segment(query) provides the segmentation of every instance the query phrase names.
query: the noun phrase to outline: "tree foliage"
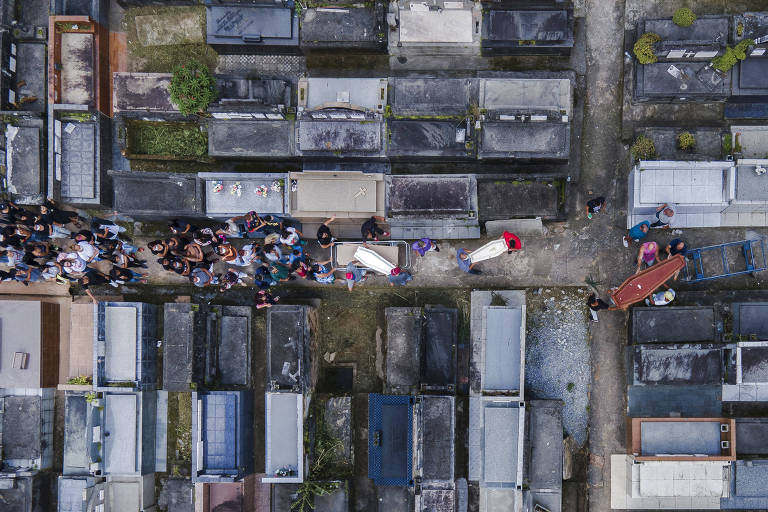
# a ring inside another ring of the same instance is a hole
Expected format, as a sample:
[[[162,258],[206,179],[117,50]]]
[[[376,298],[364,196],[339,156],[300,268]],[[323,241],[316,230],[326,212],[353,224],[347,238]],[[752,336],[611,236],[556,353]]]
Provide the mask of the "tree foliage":
[[[654,46],[657,42],[661,41],[661,37],[655,33],[649,32],[642,35],[634,44],[633,51],[636,57],[641,64],[649,64],[657,62],[657,58],[654,53]]]
[[[677,25],[681,27],[687,27],[692,25],[696,21],[697,17],[695,13],[689,8],[684,7],[676,10],[672,18],[673,22]]]
[[[724,54],[720,56],[713,58],[711,62],[713,67],[719,71],[726,72],[730,70],[737,62],[746,59],[746,49],[755,42],[751,39],[744,39],[734,47],[726,47]]]

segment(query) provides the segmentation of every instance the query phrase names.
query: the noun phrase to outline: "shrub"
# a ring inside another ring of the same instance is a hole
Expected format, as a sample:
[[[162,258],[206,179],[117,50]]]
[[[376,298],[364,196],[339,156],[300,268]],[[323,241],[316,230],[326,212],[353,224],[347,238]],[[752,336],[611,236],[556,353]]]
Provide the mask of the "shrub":
[[[80,376],[69,378],[67,382],[68,384],[83,385],[88,385],[92,384],[92,377],[83,375],[80,375]]]
[[[127,126],[127,147],[131,154],[138,155],[154,155],[171,156],[181,158],[201,157],[207,154],[208,144],[207,134],[201,130],[199,124],[191,123],[157,122],[146,121],[128,121]]]
[[[687,150],[692,149],[695,145],[695,139],[694,135],[686,131],[681,133],[677,137],[677,144],[680,150]]]
[[[661,37],[656,33],[648,32],[641,36],[634,45],[633,50],[636,57],[641,64],[647,64],[654,63],[658,60],[654,53],[654,44],[661,41]]]
[[[743,36],[744,26],[742,22],[738,22],[736,29],[738,38]]]
[[[732,136],[731,134],[727,134],[723,137],[722,146],[722,154],[725,156],[730,155],[732,151]]]
[[[696,21],[697,17],[695,13],[691,9],[687,8],[679,8],[674,12],[672,19],[675,24],[682,27],[687,27],[691,25]]]
[[[656,150],[654,142],[649,138],[643,135],[639,135],[631,147],[631,153],[636,160],[648,160],[654,158],[656,155]]]
[[[174,68],[169,90],[172,102],[176,105],[183,114],[188,115],[204,111],[216,97],[215,80],[208,68],[196,60],[190,60],[185,63],[178,65]]]
[[[750,45],[754,44],[754,40],[750,39],[745,39],[736,44],[734,51],[738,60],[744,60],[746,57],[746,51]]]
[[[712,59],[711,63],[714,68],[723,72],[729,71],[737,62],[746,58],[746,51],[748,47],[754,43],[754,41],[750,39],[744,39],[734,47],[726,47],[724,54]]]

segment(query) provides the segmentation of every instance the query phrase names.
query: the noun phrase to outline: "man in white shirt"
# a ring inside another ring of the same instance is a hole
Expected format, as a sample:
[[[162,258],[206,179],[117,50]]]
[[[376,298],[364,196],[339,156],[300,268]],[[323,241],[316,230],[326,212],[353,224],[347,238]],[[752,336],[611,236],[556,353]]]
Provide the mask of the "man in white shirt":
[[[77,253],[78,257],[83,260],[87,263],[90,263],[96,259],[99,254],[99,250],[93,245],[87,241],[79,241],[74,249]]]
[[[676,211],[675,205],[671,203],[665,203],[657,208],[655,213],[656,221],[651,224],[651,228],[661,228],[668,229],[671,227],[671,223]]]

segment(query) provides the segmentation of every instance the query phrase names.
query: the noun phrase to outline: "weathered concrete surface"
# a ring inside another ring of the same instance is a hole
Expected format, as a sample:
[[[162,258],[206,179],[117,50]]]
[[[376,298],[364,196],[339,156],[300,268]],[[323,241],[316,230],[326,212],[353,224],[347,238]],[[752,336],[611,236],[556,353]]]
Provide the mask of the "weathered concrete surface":
[[[92,34],[80,33],[63,33],[61,37],[61,52],[63,57],[61,77],[61,103],[84,105],[92,105],[95,84],[93,82],[94,71],[93,66],[94,60],[93,53],[94,39]]]
[[[600,0],[586,0],[587,76],[586,81],[587,93],[582,138],[582,168],[580,182],[581,190],[571,196],[571,201],[578,198],[577,206],[570,202],[571,211],[580,208],[579,217],[583,219],[583,205],[589,197],[597,195],[612,195],[615,199],[601,218],[590,226],[594,229],[600,226],[614,232],[609,223],[621,226],[621,220],[616,218],[626,193],[624,184],[617,180],[626,154],[619,143],[621,100],[620,90],[615,85],[621,81],[624,1],[604,2]],[[600,323],[591,329],[592,387],[590,395],[588,493],[589,510],[610,510],[610,454],[623,452],[625,443],[624,412],[624,396],[625,382],[622,346],[625,342],[625,316],[618,314],[603,314]],[[618,251],[593,245],[597,258],[599,280],[613,280],[615,271],[610,267]],[[611,241],[607,247],[616,247]]]
[[[140,43],[145,46],[169,45],[203,43],[204,39],[203,28],[200,11],[191,11],[181,10],[177,13],[139,16],[135,17],[137,36]]]

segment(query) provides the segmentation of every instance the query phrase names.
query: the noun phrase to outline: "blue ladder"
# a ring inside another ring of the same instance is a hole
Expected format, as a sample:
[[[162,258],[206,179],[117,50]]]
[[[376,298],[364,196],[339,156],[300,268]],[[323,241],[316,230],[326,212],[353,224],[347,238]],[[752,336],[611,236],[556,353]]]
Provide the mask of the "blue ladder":
[[[756,239],[731,242],[689,250],[685,271],[685,281],[690,282],[695,282],[723,278],[748,273],[752,274],[768,269],[766,258],[764,243],[763,239]],[[703,254],[719,250],[723,268],[722,273],[707,275],[704,268]],[[744,270],[732,271],[727,252],[728,247],[741,246],[745,263]]]

